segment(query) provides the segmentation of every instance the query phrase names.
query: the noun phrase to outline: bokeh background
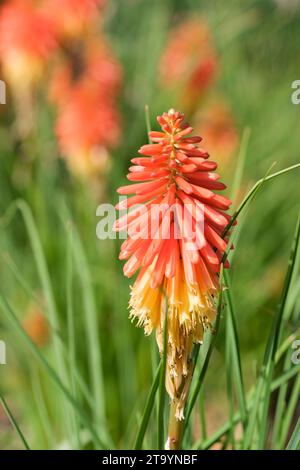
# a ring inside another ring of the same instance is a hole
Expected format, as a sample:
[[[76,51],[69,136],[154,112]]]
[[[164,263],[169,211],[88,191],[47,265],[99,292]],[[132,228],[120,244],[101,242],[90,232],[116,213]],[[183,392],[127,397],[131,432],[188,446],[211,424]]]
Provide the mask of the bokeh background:
[[[177,0],[28,1],[6,0],[0,5],[0,78],[6,82],[6,105],[0,105],[0,291],[14,308],[20,322],[41,353],[70,387],[91,419],[98,423],[102,437],[111,446],[131,448],[151,380],[157,357],[154,338],[148,338],[129,321],[127,306],[131,281],[124,278],[118,257],[119,241],[96,239],[97,207],[102,202],[117,203],[116,188],[125,183],[127,170],[139,147],[147,141],[147,118],[153,129],[157,129],[156,116],[171,108],[180,109],[203,138],[203,145],[218,164],[230,196],[239,154],[245,153],[244,171],[234,202],[235,208],[252,185],[270,169],[274,172],[299,162],[300,107],[291,103],[291,83],[300,77],[300,3],[295,0],[225,1]],[[266,184],[249,209],[237,243],[231,275],[246,389],[255,381],[267,335],[282,287],[299,206],[299,171],[295,170]],[[0,316],[0,338],[7,344],[7,365],[0,365],[0,388],[31,446],[38,449],[92,447],[85,428],[75,437],[76,416],[45,368],[38,362],[2,310]],[[228,416],[222,326],[203,389],[208,434],[218,428]],[[4,412],[0,408],[0,448],[5,449],[23,447]],[[200,435],[198,413],[192,422],[195,439]],[[153,445],[149,434],[145,445]]]

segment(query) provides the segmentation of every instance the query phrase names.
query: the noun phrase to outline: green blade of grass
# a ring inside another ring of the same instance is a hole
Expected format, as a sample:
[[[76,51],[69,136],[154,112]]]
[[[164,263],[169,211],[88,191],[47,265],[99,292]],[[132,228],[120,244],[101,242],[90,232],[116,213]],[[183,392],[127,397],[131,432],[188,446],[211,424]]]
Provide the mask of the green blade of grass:
[[[284,448],[291,425],[296,408],[299,401],[300,389],[300,375],[298,375],[293,386],[284,415],[280,432],[279,449]]]
[[[68,346],[69,356],[70,377],[72,394],[77,401],[78,399],[75,372],[77,370],[76,361],[76,353],[75,330],[74,316],[73,295],[73,279],[72,246],[73,240],[71,228],[68,232],[66,252],[66,293],[67,315]],[[77,415],[75,415],[73,421],[73,426],[75,438],[72,446],[80,450],[81,445],[80,442],[80,424]]]
[[[42,428],[45,435],[46,440],[48,449],[53,449],[54,439],[51,422],[45,400],[45,397],[42,389],[40,375],[39,377],[40,371],[34,364],[31,368],[31,380],[32,390],[36,405],[37,413],[38,413]]]
[[[17,316],[12,308],[7,301],[4,295],[0,291],[0,305],[3,312],[16,328],[16,330],[24,340],[39,363],[44,367],[48,374],[48,375],[58,387],[80,417],[82,422],[90,432],[93,437],[96,444],[101,448],[105,448],[105,444],[100,439],[89,417],[85,413],[85,412],[66,387],[58,375],[48,362],[20,324]]]
[[[246,403],[246,397],[243,377],[241,364],[240,349],[234,310],[229,277],[225,271],[224,274],[224,278],[227,288],[225,292],[225,296],[227,300],[227,329],[226,333],[229,337],[228,339],[230,344],[231,350],[231,356],[233,368],[233,373],[235,378],[238,400],[242,418],[242,422],[244,429],[247,423],[248,417]]]
[[[152,141],[149,135],[149,133],[151,130],[150,113],[149,106],[147,103],[144,108],[145,113],[145,117],[146,127],[148,139],[149,144],[152,144]]]
[[[279,439],[282,435],[284,427],[285,427],[283,423],[290,414],[286,408],[288,397],[287,398],[288,388],[288,383],[284,383],[280,388],[277,396],[274,422],[272,428],[272,448],[275,449],[282,448],[282,447],[286,439]],[[280,349],[276,353],[277,362],[283,355],[283,364],[282,368],[284,373],[288,373],[294,366],[291,360],[290,354],[290,350],[286,351],[285,345],[287,344],[291,347],[294,340],[299,336],[299,328],[286,338]],[[285,323],[289,321],[294,307],[298,310],[296,307],[296,303],[300,290],[300,282],[296,280],[293,284],[293,288],[290,293],[286,303],[284,319]],[[289,400],[288,408],[290,408],[291,400]]]
[[[230,421],[227,421],[210,437],[204,442],[202,448],[202,440],[200,439],[193,447],[193,449],[208,449],[212,445],[219,441],[219,439],[229,431],[230,427]],[[300,372],[300,365],[298,365],[280,375],[280,376],[272,381],[271,387],[271,391],[273,392],[287,383],[291,379]],[[246,398],[247,408],[248,412],[252,406],[253,398],[255,387],[252,387],[247,394]],[[280,360],[282,354],[289,349],[291,343],[291,339],[290,341],[285,341],[278,350],[281,350],[281,356],[276,355],[276,365]],[[236,424],[240,422],[241,418],[241,413],[239,411],[234,414],[233,421]]]
[[[155,375],[154,380],[150,389],[149,395],[146,403],[141,422],[134,446],[134,450],[138,450],[142,449],[143,440],[145,435],[154,405],[155,398],[160,382],[161,375],[162,371],[162,362],[160,362]]]
[[[229,418],[230,426],[228,434],[228,440],[226,444],[231,443],[232,449],[234,450],[236,446],[235,441],[235,430],[233,416],[234,418],[234,395],[233,384],[232,375],[233,377],[232,368],[233,370],[232,363],[232,348],[230,335],[229,331],[230,327],[230,319],[227,314],[225,324],[225,358],[226,380],[227,397],[229,402]]]
[[[245,163],[251,132],[250,128],[245,128],[242,135],[240,147],[238,156],[237,161],[235,173],[233,182],[231,186],[231,192],[230,197],[234,204],[237,196],[238,191],[241,186]]]
[[[224,238],[228,232],[239,215],[243,210],[246,205],[253,199],[257,192],[265,182],[269,181],[281,175],[291,171],[295,169],[300,168],[300,163],[286,168],[282,170],[266,176],[257,181],[247,194],[241,203],[238,208],[234,213],[230,221],[226,227],[222,235]]]
[[[16,280],[22,288],[24,291],[33,302],[42,309],[44,308],[44,307],[41,302],[41,301],[35,293],[30,287],[25,280],[17,266],[11,257],[8,253],[2,254],[2,258],[12,273]]]
[[[201,436],[203,440],[206,440],[207,438],[207,428],[205,412],[205,397],[204,386],[202,386],[202,388],[199,393],[199,409],[201,428]]]
[[[165,314],[163,336],[162,366],[161,367],[159,383],[158,402],[157,428],[157,440],[158,450],[164,450],[164,417],[165,393],[165,384],[166,372],[167,356],[168,334],[168,303],[166,298],[165,303]]]
[[[39,255],[42,251],[41,245],[32,217],[30,209],[24,201],[16,201],[8,209],[5,216],[0,219],[3,226],[9,224],[15,213],[17,208],[23,207],[24,217],[27,215],[25,222],[27,226],[32,228],[29,232],[29,236],[32,232],[31,242],[36,259],[40,259]],[[18,268],[10,257],[8,255],[3,257],[8,266],[25,292],[39,305],[40,301],[25,280],[18,270]],[[60,343],[61,348],[64,349],[65,345],[61,343],[61,338],[59,332],[52,323],[52,318],[57,316],[56,309],[51,308],[51,306],[55,306],[55,302],[50,300],[48,303],[48,307],[52,313],[48,318],[49,324],[52,329],[52,333],[57,339],[57,343]],[[93,408],[93,401],[84,381],[76,369],[75,372],[76,381],[87,402],[88,402],[91,408]],[[49,275],[47,272],[47,268],[45,265],[45,260],[41,259],[38,268],[41,280],[41,284],[45,287],[50,284],[51,287]],[[53,297],[52,289],[50,288],[48,299]],[[63,352],[63,357],[68,358],[64,350]],[[29,210],[29,218],[27,213]]]
[[[217,442],[225,435],[229,432],[231,424],[230,420],[228,420],[210,437],[203,443],[201,438],[193,447],[193,449],[207,449]],[[283,374],[272,382],[271,387],[271,391],[273,392],[279,388],[300,372],[300,365],[295,367],[289,371]],[[248,413],[252,406],[254,387],[247,394],[247,407]],[[234,424],[239,423],[241,419],[241,415],[240,410],[234,414],[233,420]]]
[[[13,427],[16,431],[20,438],[26,450],[30,450],[30,449],[29,445],[16,420],[7,403],[3,395],[0,392],[0,400],[4,410],[10,421]]]
[[[289,370],[283,373],[277,378],[272,381],[271,391],[277,390],[279,387],[285,384],[297,374],[300,372],[300,364],[299,366],[295,366]]]
[[[101,343],[100,345],[98,318],[93,289],[91,276],[85,252],[82,243],[75,227],[73,225],[73,240],[72,245],[73,251],[73,255],[82,287],[83,302],[85,313],[84,318],[86,326],[87,345],[89,356],[89,364],[92,381],[94,405],[94,411],[97,424],[102,435],[107,435],[107,430],[105,410],[105,400],[104,383],[102,366]]]
[[[291,251],[288,268],[282,294],[281,303],[274,321],[274,336],[270,343],[270,350],[266,351],[267,356],[266,361],[269,361],[266,365],[266,376],[264,394],[265,399],[263,403],[260,429],[259,436],[259,447],[263,448],[266,437],[266,433],[268,416],[270,398],[272,375],[274,370],[275,360],[275,356],[277,351],[279,340],[281,336],[283,325],[282,321],[284,317],[285,309],[290,289],[296,261],[300,238],[300,212],[299,214]]]
[[[37,269],[44,295],[46,300],[48,317],[49,323],[55,332],[59,332],[60,330],[59,319],[55,301],[51,282],[47,264],[44,254],[39,234],[29,205],[23,200],[16,200],[10,207],[7,212],[9,220],[15,213],[16,209],[20,211],[24,222],[31,245]],[[60,379],[64,381],[68,382],[68,376],[64,361],[62,360],[63,356],[62,345],[60,340],[55,333],[53,336],[53,346],[56,365]],[[66,404],[62,403],[62,409],[64,416],[64,422],[66,425],[66,431],[70,436],[71,430],[71,420],[72,410],[66,408]]]
[[[272,429],[272,449],[280,449],[279,438],[281,434],[282,425],[283,421],[283,417],[286,411],[286,396],[288,389],[288,383],[284,383],[280,388],[278,394],[274,421]],[[284,360],[283,370],[286,374],[292,367],[291,359],[289,353],[287,353]]]
[[[299,418],[296,425],[288,444],[286,448],[286,450],[295,450],[299,449],[300,443],[300,418]]]
[[[287,299],[290,287],[296,259],[300,236],[300,217],[299,215],[296,227],[295,234],[291,251],[288,268],[284,285],[280,306],[277,311],[268,340],[264,356],[263,363],[260,374],[258,378],[255,394],[254,403],[249,418],[249,422],[245,433],[243,447],[246,449],[250,448],[254,432],[257,425],[258,412],[260,407],[262,393],[264,398],[261,413],[261,420],[259,428],[259,440],[258,445],[262,449],[266,434],[268,413],[271,388],[271,382],[274,368],[275,358],[282,327],[282,320]]]
[[[183,433],[187,429],[188,423],[193,409],[197,400],[198,395],[201,389],[207,370],[211,355],[214,349],[220,322],[221,313],[222,309],[223,287],[223,267],[221,264],[220,277],[220,291],[218,301],[217,310],[217,314],[214,329],[214,334],[212,335],[208,350],[203,363],[196,385],[189,401],[187,405],[185,423],[184,429]]]

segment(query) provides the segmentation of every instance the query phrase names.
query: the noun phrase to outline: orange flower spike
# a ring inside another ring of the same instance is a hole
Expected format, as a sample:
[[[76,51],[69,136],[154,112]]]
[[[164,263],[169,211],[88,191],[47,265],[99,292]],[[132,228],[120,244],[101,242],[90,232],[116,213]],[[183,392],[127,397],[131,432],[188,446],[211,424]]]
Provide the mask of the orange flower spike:
[[[199,17],[192,17],[180,23],[172,30],[164,52],[161,58],[159,66],[159,73],[161,85],[166,89],[174,92],[174,96],[179,97],[180,103],[192,112],[194,111],[197,104],[205,95],[215,80],[218,72],[218,59],[209,28],[205,21]]]
[[[22,323],[24,329],[33,342],[38,346],[41,347],[45,346],[49,340],[51,335],[50,326],[44,314],[36,307],[32,307],[27,313]]]
[[[196,131],[203,133],[206,137],[206,143],[214,154],[218,156],[218,162],[222,169],[228,169],[229,165],[234,162],[233,158],[238,147],[239,138],[238,133],[231,110],[227,104],[219,99],[218,102],[213,102],[206,105],[205,109],[196,114],[194,121]]]
[[[108,149],[114,146],[118,143],[120,131],[119,118],[118,114],[113,102],[109,99],[105,100],[98,89],[82,86],[71,90],[69,94],[69,99],[60,109],[56,124],[56,133],[61,152],[74,174],[80,177],[87,177],[104,172],[108,162]]]
[[[118,204],[117,209],[125,209],[141,203],[143,208],[135,209],[114,223],[115,231],[127,229],[128,239],[122,244],[120,259],[127,259],[124,269],[124,274],[130,277],[140,269],[139,275],[132,288],[130,302],[130,317],[137,319],[138,326],[143,326],[147,335],[155,329],[159,348],[162,353],[165,295],[168,301],[168,339],[166,387],[175,408],[176,419],[182,420],[186,394],[187,381],[191,373],[191,358],[193,343],[202,343],[204,330],[212,325],[216,312],[214,297],[219,288],[218,275],[223,255],[227,248],[228,240],[222,238],[222,233],[231,217],[225,213],[231,204],[229,199],[214,192],[225,189],[225,185],[219,182],[219,175],[213,172],[218,167],[215,162],[207,161],[209,154],[198,145],[203,139],[198,136],[190,136],[193,130],[184,120],[184,114],[171,110],[156,119],[163,130],[148,132],[153,143],[142,146],[139,151],[142,157],[131,159],[135,166],[130,167],[128,178],[136,183],[119,188],[118,193],[123,195],[134,194],[134,196]]]
[[[80,38],[85,33],[91,29],[91,26],[96,24],[99,20],[99,9],[105,5],[106,0],[45,0],[43,7],[47,15],[52,19],[55,26],[56,32],[61,39],[69,39]]]
[[[28,0],[13,0],[3,5],[0,10],[0,48],[1,58],[3,65],[3,70],[7,79],[12,86],[16,88],[25,88],[34,84],[40,79],[44,69],[45,63],[57,46],[53,23],[36,7],[35,2]]]

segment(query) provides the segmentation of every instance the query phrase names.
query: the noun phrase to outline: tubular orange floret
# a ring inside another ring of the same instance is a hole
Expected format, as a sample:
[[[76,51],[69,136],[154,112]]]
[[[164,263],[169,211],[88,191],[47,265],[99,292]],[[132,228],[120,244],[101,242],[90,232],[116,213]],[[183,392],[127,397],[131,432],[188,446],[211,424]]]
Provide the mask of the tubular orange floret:
[[[187,383],[191,374],[191,358],[193,343],[202,343],[204,331],[212,325],[216,312],[214,297],[219,289],[218,275],[223,255],[227,248],[228,241],[222,238],[222,232],[228,223],[229,217],[225,212],[232,203],[229,199],[214,192],[226,188],[219,180],[219,175],[213,172],[217,166],[214,162],[207,161],[208,153],[199,147],[202,137],[190,136],[193,129],[184,122],[184,114],[171,110],[157,118],[163,132],[152,131],[148,134],[154,143],[142,146],[139,151],[142,157],[134,158],[128,179],[139,182],[119,188],[119,194],[135,194],[125,202],[118,204],[119,209],[131,207],[138,203],[143,203],[142,210],[135,209],[115,223],[115,231],[127,229],[128,238],[121,247],[120,259],[127,259],[123,273],[130,278],[140,268],[139,274],[132,288],[130,302],[130,317],[137,320],[138,326],[143,326],[147,335],[155,329],[160,353],[162,351],[166,296],[168,307],[167,311],[168,338],[166,388],[176,408],[176,419],[182,419],[187,390]]]

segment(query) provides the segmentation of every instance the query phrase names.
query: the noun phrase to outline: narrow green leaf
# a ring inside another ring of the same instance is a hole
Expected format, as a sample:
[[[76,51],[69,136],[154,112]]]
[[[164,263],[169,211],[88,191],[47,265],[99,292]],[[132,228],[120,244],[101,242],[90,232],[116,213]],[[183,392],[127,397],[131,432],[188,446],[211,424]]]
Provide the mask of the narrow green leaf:
[[[55,301],[50,277],[47,264],[43,250],[39,234],[29,205],[23,200],[17,200],[9,207],[8,214],[12,217],[15,213],[16,209],[18,209],[22,215],[31,245],[38,273],[46,301],[47,307],[46,311],[48,314],[49,323],[55,332],[60,332],[59,318]],[[61,342],[56,333],[53,336],[53,346],[57,369],[60,379],[66,383],[68,383],[68,378],[67,371],[63,359],[63,350]],[[70,418],[71,410],[66,408],[65,402],[63,404],[62,409],[64,416],[64,421],[68,434],[70,434],[71,428],[71,420]]]
[[[92,284],[91,276],[84,248],[77,231],[73,225],[73,243],[72,241],[73,255],[82,287],[82,292],[84,307],[84,318],[86,327],[87,347],[89,359],[89,366],[92,380],[94,407],[94,411],[97,424],[102,435],[107,434],[107,430],[105,410],[105,392],[102,365],[101,347],[99,335],[99,331],[98,316]]]
[[[72,246],[73,240],[72,231],[71,226],[68,231],[66,257],[66,292],[67,314],[68,347],[68,355],[70,372],[71,390],[75,399],[78,400],[78,394],[76,380],[76,372],[77,368],[76,357],[75,325],[74,318],[73,291],[73,279]],[[73,448],[81,449],[80,438],[80,426],[78,416],[74,415],[73,424],[75,439],[73,439]]]
[[[230,221],[226,227],[222,235],[224,237],[228,232],[239,215],[243,210],[246,205],[253,199],[257,192],[264,183],[281,175],[291,171],[295,169],[300,168],[300,163],[299,163],[272,174],[264,177],[257,181],[247,194],[241,203],[238,208],[234,213]]]
[[[299,401],[300,391],[300,375],[298,375],[292,388],[282,422],[281,431],[280,429],[280,434],[279,449],[284,448],[287,438],[293,419]]]
[[[232,364],[232,341],[229,329],[231,328],[229,315],[226,315],[225,328],[226,335],[225,338],[225,360],[226,380],[227,396],[229,403],[229,418],[230,426],[228,434],[228,440],[226,446],[230,441],[233,451],[235,448],[235,435],[234,418],[233,420],[234,414],[234,393],[232,377],[233,376],[232,369],[233,369]]]
[[[214,329],[215,330],[213,336],[212,334],[208,350],[203,363],[196,385],[189,401],[187,405],[187,409],[185,415],[185,420],[184,433],[187,428],[190,417],[193,409],[197,400],[198,395],[201,389],[207,370],[211,355],[214,349],[220,322],[221,313],[222,309],[223,287],[223,267],[221,264],[220,277],[220,289],[217,308],[217,312],[215,324]]]
[[[42,389],[40,375],[40,369],[36,367],[36,363],[31,366],[31,383],[33,394],[35,400],[35,404],[41,425],[45,435],[48,449],[52,449],[53,447],[55,437],[53,435],[53,428],[47,408],[45,397]]]
[[[145,114],[146,128],[148,136],[148,141],[150,145],[152,142],[151,137],[150,139],[149,132],[151,131],[150,114],[149,110],[149,106],[150,105],[146,104],[144,110],[145,108]]]
[[[206,440],[207,438],[207,428],[205,412],[205,400],[204,385],[203,385],[199,393],[199,410],[200,414],[201,430],[201,435],[203,440]]]
[[[30,450],[29,444],[28,443],[18,424],[5,399],[1,393],[0,394],[0,400],[4,410],[8,417],[12,425],[16,431],[20,438],[26,450]]]
[[[202,442],[202,438],[195,443],[192,449],[208,449],[217,442],[225,435],[229,432],[231,424],[231,420],[227,420],[211,437],[209,437],[206,441]],[[294,366],[288,373],[284,373],[272,382],[271,387],[271,391],[274,392],[280,387],[300,372],[300,365],[298,366]],[[248,414],[252,407],[254,387],[247,393],[246,399]],[[240,410],[234,414],[233,419],[233,423],[238,424],[241,420],[241,415]]]
[[[263,448],[267,432],[267,424],[271,390],[271,384],[275,361],[275,356],[278,348],[278,344],[282,334],[284,314],[293,275],[300,239],[300,214],[299,214],[291,250],[288,267],[280,304],[277,315],[275,317],[271,334],[268,342],[264,360],[265,374],[264,389],[263,394],[264,398],[261,413],[261,418],[259,430],[259,443],[258,441],[259,448]]]
[[[236,199],[237,194],[241,185],[246,158],[249,142],[251,132],[250,128],[245,128],[242,135],[240,147],[235,171],[234,178],[231,188],[231,192],[230,197],[234,204]]]
[[[165,314],[163,336],[163,344],[162,361],[162,365],[160,375],[159,387],[158,402],[157,432],[158,446],[159,451],[164,449],[164,416],[165,394],[166,394],[165,389],[166,368],[167,360],[167,355],[168,333],[168,306],[167,297],[165,297]]]
[[[27,334],[19,322],[18,318],[14,311],[7,301],[4,295],[0,291],[0,306],[8,318],[16,328],[16,330],[24,340],[35,357],[48,373],[48,375],[63,393],[65,397],[80,417],[82,422],[90,432],[96,444],[101,448],[105,448],[105,444],[100,440],[96,431],[89,418],[79,404],[74,398],[55,371],[41,353],[39,349]]]
[[[162,368],[162,362],[160,362],[155,375],[145,407],[143,414],[142,419],[134,447],[134,450],[138,450],[142,449],[143,440],[146,432],[147,428],[154,406],[155,397],[157,392],[160,381],[161,374]]]
[[[226,333],[229,337],[228,339],[230,343],[230,357],[232,360],[233,371],[236,385],[238,400],[242,418],[242,422],[244,429],[248,419],[246,403],[246,397],[243,377],[241,364],[240,349],[234,310],[229,277],[225,271],[224,273],[224,277],[227,288],[225,294],[227,301],[227,315],[226,320],[227,329]]]
[[[300,217],[299,215],[297,223],[286,276],[281,302],[274,320],[265,351],[262,368],[259,376],[257,382],[253,406],[244,438],[244,449],[250,448],[254,432],[257,425],[258,413],[261,402],[262,393],[263,395],[263,403],[261,413],[261,420],[259,428],[259,447],[262,448],[266,435],[268,413],[271,388],[271,382],[274,368],[275,358],[282,327],[282,320],[289,291],[297,254],[300,236]]]
[[[300,443],[300,418],[299,418],[296,425],[292,435],[286,448],[286,450],[295,450],[299,449]]]

